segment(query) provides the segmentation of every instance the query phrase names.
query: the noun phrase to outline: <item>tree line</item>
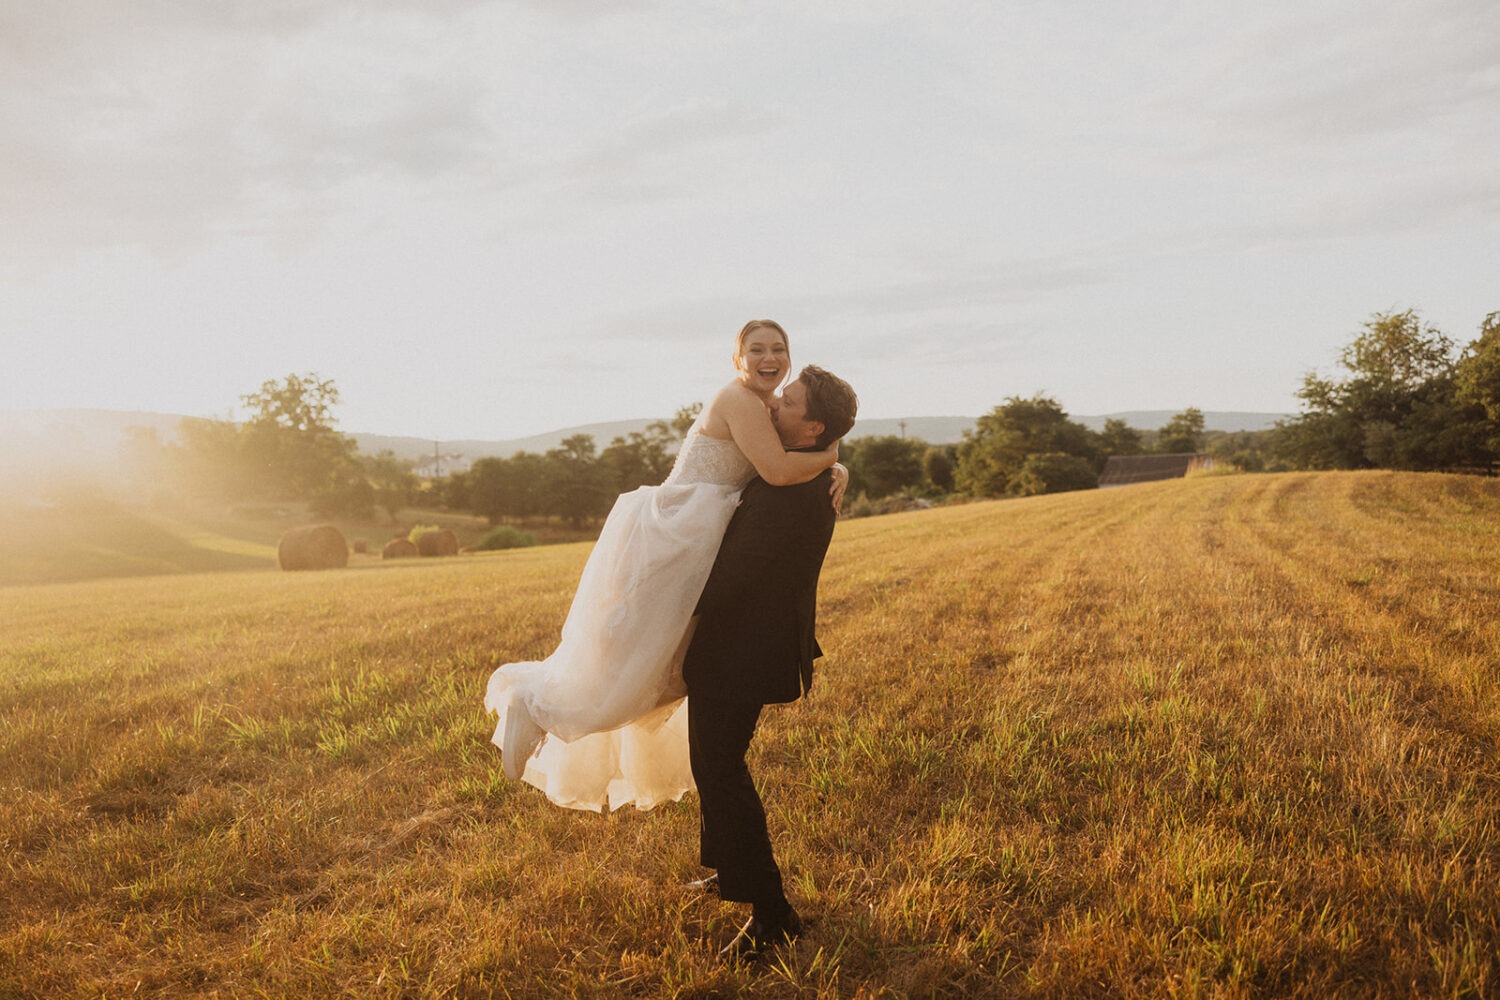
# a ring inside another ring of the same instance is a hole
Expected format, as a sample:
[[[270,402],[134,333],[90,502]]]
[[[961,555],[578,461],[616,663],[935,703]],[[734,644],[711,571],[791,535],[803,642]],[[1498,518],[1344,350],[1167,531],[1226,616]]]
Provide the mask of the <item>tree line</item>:
[[[336,431],[332,413],[340,398],[335,384],[314,374],[292,374],[239,398],[250,415],[243,421],[188,418],[180,424],[178,442],[163,447],[153,437],[137,443],[157,475],[194,495],[245,501],[306,502],[314,512],[328,516],[371,517],[380,509],[393,521],[398,510],[412,505],[471,512],[497,525],[508,520],[558,518],[578,527],[603,517],[619,494],[666,479],[680,444],[701,408],[698,403],[680,409],[672,419],[656,422],[599,448],[591,434],[572,435],[551,450],[477,459],[467,470],[423,481],[413,471],[413,464],[386,451],[372,456],[360,454],[353,439]],[[1070,419],[1057,402],[1040,394],[1029,399],[1012,398],[982,418],[962,443],[931,445],[918,439],[882,435],[843,442],[840,456],[850,473],[850,499],[1024,495],[1093,486],[1104,459],[1113,454],[1197,450],[1205,438],[1202,413],[1190,407],[1157,431],[1139,431],[1113,419],[1098,433]]]
[[[1108,457],[1157,453],[1206,452],[1225,467],[1246,471],[1392,468],[1401,470],[1494,472],[1500,460],[1500,311],[1485,316],[1476,339],[1462,348],[1413,310],[1374,314],[1339,355],[1339,371],[1331,376],[1308,372],[1297,392],[1302,412],[1266,431],[1232,433],[1206,430],[1202,411],[1189,407],[1156,431],[1142,431],[1112,418],[1097,432],[1070,418],[1058,402],[1045,394],[1010,397],[980,418],[959,444],[939,446],[893,437],[859,439],[846,447],[852,491],[874,498],[901,494],[909,498],[955,495],[974,497],[1022,496],[1094,487]]]
[[[1075,420],[1048,394],[1009,397],[984,416],[956,443],[935,444],[894,435],[844,441],[840,457],[849,470],[851,507],[857,513],[874,512],[876,502],[1019,496],[1092,488],[1109,456],[1207,451],[1221,465],[1245,471],[1375,468],[1492,471],[1500,460],[1500,311],[1486,316],[1474,341],[1462,347],[1411,310],[1374,314],[1341,353],[1336,374],[1307,373],[1297,393],[1302,412],[1267,431],[1231,433],[1206,430],[1202,411],[1192,406],[1151,431],[1111,418],[1098,432]],[[473,512],[496,524],[508,519],[561,518],[578,527],[604,516],[619,493],[663,481],[700,407],[696,404],[599,448],[591,435],[576,434],[549,451],[479,459],[466,471],[423,482],[391,452],[362,456],[353,439],[336,431],[332,414],[340,396],[332,381],[310,374],[269,381],[240,399],[250,412],[246,421],[184,419],[177,442],[164,446],[148,431],[131,441],[137,468],[153,481],[171,482],[192,493],[244,499],[304,501],[319,514],[358,517],[419,505]]]
[[[908,500],[935,499],[953,496],[982,497],[1021,496],[1093,487],[1107,458],[1117,455],[1195,452],[1222,435],[1206,431],[1202,411],[1189,407],[1156,430],[1139,430],[1118,419],[1109,419],[1099,432],[1071,418],[1057,401],[1044,393],[1028,397],[1011,397],[980,418],[960,443],[933,445],[919,439],[891,436],[868,437],[845,442],[840,456],[851,471],[850,495],[874,500],[898,496]]]
[[[281,380],[268,380],[256,391],[239,397],[250,413],[246,420],[186,418],[179,422],[176,442],[163,443],[153,429],[135,428],[125,441],[125,464],[135,478],[158,494],[164,491],[192,498],[249,502],[306,502],[313,511],[326,516],[371,517],[379,507],[391,515],[410,504],[421,488],[411,464],[386,450],[372,456],[359,453],[355,439],[336,431],[333,411],[340,398],[335,383],[312,374],[292,374]]]
[[[311,511],[328,517],[373,518],[381,510],[394,522],[399,510],[414,506],[469,511],[497,524],[506,519],[558,517],[577,527],[605,515],[619,493],[662,481],[669,472],[681,439],[699,412],[698,404],[682,408],[671,420],[653,422],[645,430],[616,438],[601,451],[590,434],[573,435],[545,453],[521,452],[507,458],[480,458],[467,471],[424,481],[414,473],[414,463],[384,450],[373,456],[359,453],[355,439],[336,430],[333,411],[340,398],[334,383],[311,373],[267,381],[256,391],[239,397],[249,416],[244,420],[186,418],[178,425],[178,441],[164,445],[154,431],[142,430],[127,440],[127,464],[141,481],[195,498],[247,502],[305,502]]]
[[[468,471],[452,474],[431,484],[435,495],[446,507],[471,511],[495,524],[506,518],[560,517],[577,526],[606,515],[618,494],[662,482],[670,471],[679,445],[701,409],[699,403],[681,408],[671,420],[653,422],[643,431],[617,437],[600,452],[592,435],[580,434],[567,437],[557,448],[541,453],[520,452],[507,458],[487,457],[475,461]]]

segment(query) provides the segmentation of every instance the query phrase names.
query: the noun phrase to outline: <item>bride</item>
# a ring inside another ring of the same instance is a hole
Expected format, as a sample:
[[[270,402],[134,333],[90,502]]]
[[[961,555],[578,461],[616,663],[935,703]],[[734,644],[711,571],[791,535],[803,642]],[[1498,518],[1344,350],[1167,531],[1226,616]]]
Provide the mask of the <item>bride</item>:
[[[743,487],[757,474],[774,486],[809,482],[837,460],[837,443],[817,452],[785,452],[767,406],[791,370],[787,333],[773,320],[753,320],[739,332],[733,356],[737,377],[716,394],[684,439],[668,478],[659,486],[640,488],[617,498],[584,569],[556,651],[544,661],[509,663],[494,671],[488,683],[484,706],[499,717],[492,741],[501,748],[506,776],[537,786],[558,806],[602,811],[633,803],[639,810],[677,799],[694,787],[688,759],[687,716],[680,666],[694,626],[692,615]],[[847,480],[839,476],[832,490],[836,508]]]

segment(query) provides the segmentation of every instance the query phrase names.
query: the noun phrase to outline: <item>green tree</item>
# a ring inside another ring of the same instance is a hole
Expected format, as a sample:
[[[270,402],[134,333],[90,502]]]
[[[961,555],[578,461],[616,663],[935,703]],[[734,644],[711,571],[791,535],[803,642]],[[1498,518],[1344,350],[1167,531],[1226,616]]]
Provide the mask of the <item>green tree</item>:
[[[512,502],[515,516],[525,518],[551,513],[549,493],[552,467],[550,460],[542,454],[522,451],[513,455],[507,460],[511,478]]]
[[[657,421],[647,426],[644,432],[632,432],[626,437],[615,437],[611,443],[599,456],[599,460],[612,481],[614,492],[618,494],[628,492],[644,485],[660,484],[670,472],[681,437],[672,425],[665,421]]]
[[[1431,469],[1489,463],[1495,452],[1487,444],[1487,419],[1483,407],[1460,396],[1453,341],[1423,321],[1413,309],[1399,313],[1375,314],[1339,357],[1347,377],[1324,377],[1309,372],[1297,394],[1304,404],[1299,418],[1278,424],[1276,451],[1297,468],[1371,468]]]
[[[923,483],[923,456],[927,450],[926,442],[888,435],[862,438],[845,464],[850,469],[851,481],[858,481],[860,491],[875,499],[886,497]]]
[[[680,408],[669,422],[672,429],[680,440],[684,439],[690,430],[693,424],[701,413],[703,404],[699,401]]]
[[[253,411],[248,423],[272,425],[303,434],[323,434],[331,432],[334,424],[332,410],[339,400],[339,393],[333,381],[320,379],[314,372],[306,375],[291,374],[280,380],[266,380],[258,391],[240,396],[241,402]]]
[[[508,458],[488,457],[477,460],[464,478],[465,507],[495,525],[504,517],[521,518],[535,516],[547,510],[551,478],[554,474],[552,463],[543,456],[528,452],[520,452]]]
[[[354,473],[333,483],[309,499],[309,507],[313,512],[326,517],[338,516],[365,519],[373,517],[376,501],[374,485],[358,474],[357,465],[351,468]]]
[[[472,510],[470,502],[468,473],[455,471],[444,477],[428,481],[425,485],[419,485],[419,494],[429,505],[459,510]]]
[[[463,491],[466,501],[465,506],[475,514],[486,518],[493,527],[506,515],[516,513],[507,493],[508,483],[508,461],[503,458],[487,456],[476,460],[463,477]]]
[[[1097,437],[1087,427],[1070,419],[1059,403],[1044,395],[1039,394],[1030,398],[1012,397],[989,413],[980,417],[958,448],[955,483],[959,490],[975,496],[1000,496],[1012,494],[1012,481],[1020,472],[1028,456],[1053,453],[1076,456],[1094,467],[1101,461]]]
[[[956,448],[951,445],[929,446],[923,455],[922,464],[923,476],[932,491],[941,494],[951,493],[954,489],[954,473],[956,461]]]
[[[391,450],[382,450],[374,456],[361,456],[360,461],[366,478],[373,490],[373,503],[386,511],[392,521],[396,520],[397,512],[410,504],[418,488],[418,482],[410,461],[397,458]]]
[[[1479,338],[1468,346],[1457,366],[1456,383],[1459,402],[1482,409],[1487,419],[1486,446],[1490,451],[1500,453],[1500,312],[1492,312],[1486,316],[1481,326]]]
[[[565,518],[576,527],[607,512],[616,495],[609,470],[596,459],[596,444],[590,434],[577,434],[564,439],[559,447],[548,451],[544,456],[548,463],[547,492],[548,510]]]
[[[289,499],[312,499],[322,494],[347,495],[364,478],[355,456],[356,442],[335,430],[332,410],[340,398],[333,381],[319,379],[315,374],[301,375],[291,374],[280,380],[267,380],[258,391],[240,397],[252,413],[240,429],[240,457],[254,479],[269,495]]]
[[[1205,418],[1200,410],[1191,407],[1173,416],[1158,432],[1155,451],[1164,454],[1177,454],[1201,451],[1205,432]]]
[[[1211,431],[1206,433],[1203,449],[1213,456],[1216,465],[1249,472],[1272,471],[1283,469],[1271,455],[1271,443],[1276,432],[1271,430],[1233,432]]]
[[[671,419],[652,422],[643,431],[616,438],[598,455],[598,460],[608,472],[617,494],[628,492],[641,486],[660,484],[671,471],[678,449],[701,412],[702,403],[695,403],[679,408]]]
[[[1098,474],[1090,462],[1080,456],[1058,453],[1035,453],[1027,456],[1018,472],[1011,479],[1007,490],[1011,495],[1026,496],[1097,488]]]
[[[1128,455],[1138,455],[1145,451],[1142,433],[1119,418],[1108,418],[1099,437],[1100,450],[1104,456]]]

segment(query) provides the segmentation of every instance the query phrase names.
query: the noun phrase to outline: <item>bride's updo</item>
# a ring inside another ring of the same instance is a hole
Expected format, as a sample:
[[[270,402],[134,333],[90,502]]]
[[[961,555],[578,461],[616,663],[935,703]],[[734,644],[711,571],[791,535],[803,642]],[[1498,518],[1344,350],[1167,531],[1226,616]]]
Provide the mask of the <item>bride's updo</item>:
[[[759,319],[748,322],[738,333],[734,350],[731,359],[737,371],[743,358],[744,345],[749,336],[755,331],[762,328],[769,328],[779,334],[789,354],[790,350],[789,338],[779,323],[768,319]]]

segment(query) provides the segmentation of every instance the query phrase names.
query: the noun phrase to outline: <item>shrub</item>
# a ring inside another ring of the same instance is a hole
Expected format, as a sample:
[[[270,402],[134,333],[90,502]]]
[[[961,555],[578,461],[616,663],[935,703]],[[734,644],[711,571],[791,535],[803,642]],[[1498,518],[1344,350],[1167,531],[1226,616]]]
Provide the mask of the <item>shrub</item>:
[[[344,480],[312,497],[308,508],[320,516],[364,519],[373,516],[375,496],[373,487],[362,478],[355,477]]]
[[[1009,480],[1007,491],[1010,495],[1025,496],[1097,488],[1098,476],[1091,464],[1085,459],[1075,455],[1059,453],[1040,453],[1027,456],[1018,471]]]
[[[910,488],[905,492],[896,494],[876,500],[872,500],[862,492],[852,500],[846,499],[842,516],[849,519],[883,515],[929,508],[934,505],[925,497],[918,496],[915,488]]]
[[[495,528],[487,533],[476,547],[481,550],[497,550],[531,546],[537,543],[535,537],[531,532],[524,531],[508,525]]]
[[[852,519],[873,516],[876,512],[875,505],[863,491],[852,499],[847,498],[844,505],[843,516]]]

